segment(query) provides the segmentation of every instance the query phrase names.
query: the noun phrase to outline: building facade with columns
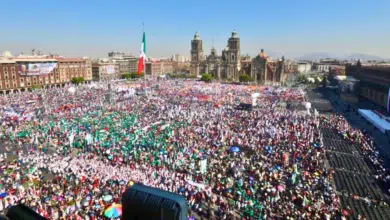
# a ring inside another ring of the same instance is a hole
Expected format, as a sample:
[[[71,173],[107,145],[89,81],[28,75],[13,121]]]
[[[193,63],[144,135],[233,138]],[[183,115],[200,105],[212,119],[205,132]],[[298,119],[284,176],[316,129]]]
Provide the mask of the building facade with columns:
[[[198,33],[195,33],[194,38],[191,42],[191,54],[190,73],[199,76],[200,74],[207,73],[211,74],[214,78],[219,80],[226,79],[238,80],[241,67],[240,42],[240,40],[236,31],[233,31],[229,39],[226,48],[222,52],[221,56],[218,55],[216,49],[213,47],[210,54],[204,58],[203,53],[203,43]]]

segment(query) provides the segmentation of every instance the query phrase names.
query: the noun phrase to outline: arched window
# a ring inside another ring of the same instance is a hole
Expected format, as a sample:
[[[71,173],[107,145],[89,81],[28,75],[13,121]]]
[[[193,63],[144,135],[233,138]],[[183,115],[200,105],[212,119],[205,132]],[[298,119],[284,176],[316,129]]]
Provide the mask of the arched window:
[[[234,61],[235,61],[235,55],[233,53],[231,56],[231,60]]]
[[[197,61],[197,56],[195,55],[193,55],[193,60],[196,61]]]

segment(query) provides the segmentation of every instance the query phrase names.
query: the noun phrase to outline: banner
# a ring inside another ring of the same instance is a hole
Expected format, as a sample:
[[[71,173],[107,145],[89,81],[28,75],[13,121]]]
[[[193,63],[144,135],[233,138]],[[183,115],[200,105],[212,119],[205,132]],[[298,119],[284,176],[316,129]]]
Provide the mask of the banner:
[[[105,65],[107,66],[102,66],[102,73],[104,74],[108,74],[108,75],[116,73],[115,72],[115,66],[113,65]]]
[[[57,63],[30,63],[28,64],[23,64],[19,66],[19,68],[18,72],[20,75],[33,76],[46,75],[50,73],[57,67]]]
[[[202,161],[201,159],[199,163],[200,167],[200,172],[203,174],[207,172],[207,159],[203,159]]]

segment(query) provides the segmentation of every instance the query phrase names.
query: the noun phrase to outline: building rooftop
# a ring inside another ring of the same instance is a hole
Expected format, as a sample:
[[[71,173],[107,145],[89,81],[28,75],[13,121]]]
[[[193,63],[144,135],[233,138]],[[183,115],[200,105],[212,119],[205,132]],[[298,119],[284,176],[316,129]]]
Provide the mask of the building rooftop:
[[[66,58],[60,57],[62,58],[55,58],[57,61],[62,62],[77,62],[84,61],[87,59],[79,58]]]
[[[7,59],[0,59],[0,63],[4,64],[7,63],[11,64],[16,63],[15,61]]]
[[[55,62],[58,60],[51,58],[47,58],[31,57],[16,57],[11,59],[16,62],[40,62],[38,61],[43,62],[41,61],[48,62]]]

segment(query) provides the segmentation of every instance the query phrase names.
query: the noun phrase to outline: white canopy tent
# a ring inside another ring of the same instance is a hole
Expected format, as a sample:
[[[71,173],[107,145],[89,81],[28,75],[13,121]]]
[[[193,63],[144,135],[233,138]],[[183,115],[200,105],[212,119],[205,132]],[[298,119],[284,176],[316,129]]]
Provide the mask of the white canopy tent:
[[[379,130],[383,133],[387,134],[390,130],[390,120],[383,117],[382,117],[376,113],[371,110],[359,109],[358,111],[361,116],[363,117],[372,124]]]

